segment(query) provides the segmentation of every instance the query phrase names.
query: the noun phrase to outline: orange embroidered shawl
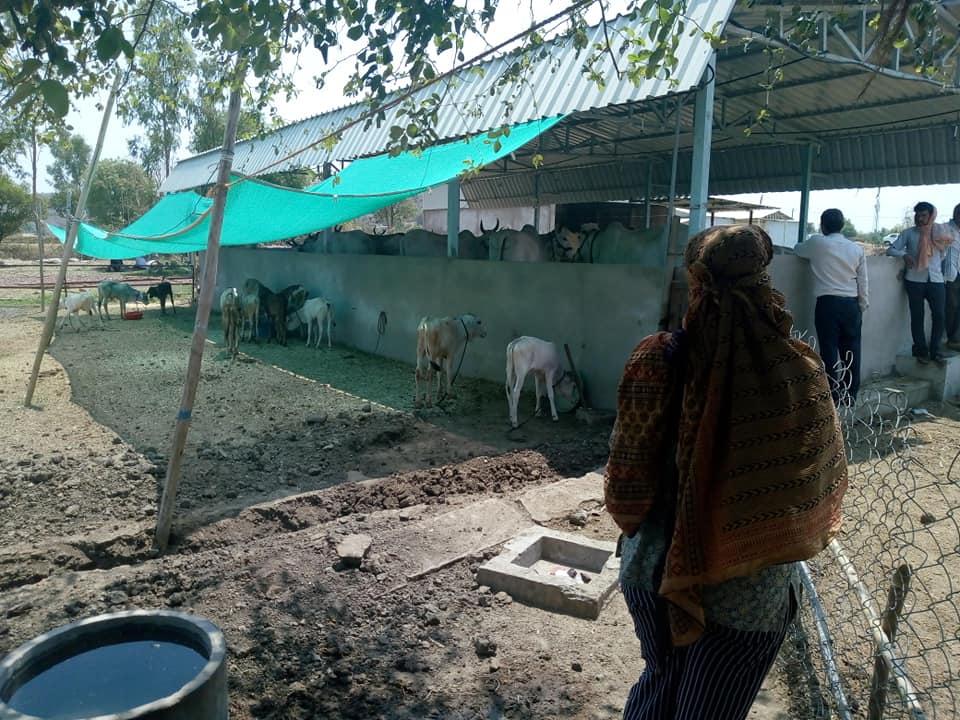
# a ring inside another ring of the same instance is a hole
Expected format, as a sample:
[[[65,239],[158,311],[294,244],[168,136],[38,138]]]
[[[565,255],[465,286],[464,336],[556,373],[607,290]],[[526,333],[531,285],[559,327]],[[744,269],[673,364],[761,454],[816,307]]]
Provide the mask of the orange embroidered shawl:
[[[821,359],[805,343],[791,338],[792,318],[784,308],[784,297],[772,287],[766,269],[772,257],[772,243],[764,231],[753,226],[714,227],[692,238],[685,256],[691,295],[679,349],[673,335],[661,332],[641,340],[628,362],[619,386],[617,412],[605,482],[606,507],[625,534],[633,534],[659,496],[675,498],[675,517],[659,593],[669,601],[671,634],[675,646],[691,644],[705,627],[700,587],[751,573],[769,565],[808,558],[821,551],[839,529],[841,500],[848,484],[843,439]],[[668,471],[670,455],[675,453],[676,472]]]

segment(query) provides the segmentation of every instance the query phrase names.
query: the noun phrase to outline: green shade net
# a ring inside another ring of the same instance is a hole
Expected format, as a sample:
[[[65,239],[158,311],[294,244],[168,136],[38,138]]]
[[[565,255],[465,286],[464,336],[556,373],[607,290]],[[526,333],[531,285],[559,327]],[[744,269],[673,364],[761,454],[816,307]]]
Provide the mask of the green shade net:
[[[558,116],[506,128],[492,139],[487,132],[465,140],[431,147],[419,153],[406,152],[394,157],[384,155],[354,161],[336,176],[302,190],[284,188],[246,178],[230,186],[227,196],[220,241],[224,247],[277,241],[331,227],[403,200],[490,163],[514,151],[550,128],[563,118]],[[141,217],[120,231],[109,233],[82,222],[78,229],[76,251],[84,255],[104,259],[125,259],[152,254],[185,253],[206,250],[212,200],[188,191],[164,196]],[[51,231],[64,243],[66,231],[51,226]]]

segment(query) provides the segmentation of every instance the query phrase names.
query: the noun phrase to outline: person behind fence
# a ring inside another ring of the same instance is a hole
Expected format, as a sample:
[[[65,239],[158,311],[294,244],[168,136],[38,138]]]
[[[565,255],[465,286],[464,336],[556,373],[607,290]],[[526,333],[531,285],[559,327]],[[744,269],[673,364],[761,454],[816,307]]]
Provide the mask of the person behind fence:
[[[656,333],[641,340],[627,362],[618,387],[617,410],[605,480],[605,504],[621,531],[621,588],[635,626],[645,667],[626,699],[623,717],[629,720],[739,720],[745,718],[797,612],[800,592],[796,562],[817,554],[839,530],[841,501],[848,483],[842,433],[822,361],[807,344],[791,337],[792,323],[783,295],[773,288],[767,270],[774,253],[770,237],[758,226],[713,227],[692,237],[685,253],[690,302],[680,330]]]
[[[905,229],[887,250],[887,255],[903,258],[906,270],[904,278],[910,313],[911,332],[913,344],[912,353],[918,363],[925,364],[932,360],[939,363],[944,362],[944,356],[939,352],[945,325],[945,290],[943,270],[946,252],[953,239],[951,233],[945,226],[935,223],[936,209],[929,202],[919,202],[914,207],[914,227]],[[926,339],[924,325],[924,302],[929,303],[932,320],[932,328],[929,344]]]
[[[952,235],[952,241],[947,251],[944,263],[945,297],[945,321],[946,347],[951,350],[960,350],[960,203],[954,207],[952,219],[946,225]]]
[[[795,254],[810,261],[816,299],[815,314],[815,325],[819,346],[819,353],[825,364],[835,404],[852,404],[856,399],[860,385],[862,313],[868,308],[868,279],[864,249],[841,233],[846,220],[839,209],[831,208],[821,213],[820,226],[822,235],[814,235],[795,247]]]

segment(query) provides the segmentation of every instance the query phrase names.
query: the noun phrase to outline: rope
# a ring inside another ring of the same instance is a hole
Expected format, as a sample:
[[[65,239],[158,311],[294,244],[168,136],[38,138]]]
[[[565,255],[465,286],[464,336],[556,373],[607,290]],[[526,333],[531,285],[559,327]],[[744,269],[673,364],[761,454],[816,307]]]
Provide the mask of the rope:
[[[465,340],[463,349],[457,369],[449,384],[451,389],[459,375],[469,342],[470,336],[462,316],[460,316],[459,319],[464,330],[465,334]],[[446,390],[444,390],[444,394],[438,397],[436,404],[438,406],[447,398]]]
[[[384,334],[387,324],[387,316],[385,311],[380,311],[378,318],[377,329],[378,334],[373,353],[376,354],[379,346],[380,340]]]
[[[510,437],[513,432],[518,430],[528,423],[532,418],[536,416],[536,411],[535,411],[515,427],[511,427],[505,432],[505,436],[512,440],[518,441],[515,439]],[[552,387],[555,389],[561,383],[563,379],[569,375],[572,376],[572,373],[564,369],[557,380],[553,383]],[[564,411],[564,414],[572,414],[581,406],[582,402],[578,392],[577,397],[577,401],[570,410]]]

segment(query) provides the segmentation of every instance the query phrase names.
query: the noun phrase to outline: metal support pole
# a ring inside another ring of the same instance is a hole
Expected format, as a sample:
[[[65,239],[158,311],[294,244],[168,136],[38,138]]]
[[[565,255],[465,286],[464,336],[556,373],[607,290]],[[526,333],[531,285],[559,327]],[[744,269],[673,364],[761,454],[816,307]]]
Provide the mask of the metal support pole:
[[[809,210],[809,197],[811,185],[812,167],[814,147],[811,143],[804,147],[801,172],[801,201],[799,215],[799,225],[797,242],[802,243],[806,237],[807,218]]]
[[[447,184],[447,253],[448,257],[458,257],[459,253],[458,248],[458,239],[460,228],[460,187],[458,178],[453,178]]]
[[[694,138],[692,154],[689,226],[690,236],[707,227],[706,216],[707,206],[709,199],[708,195],[714,107],[714,94],[716,70],[716,54],[709,61],[704,72],[709,75],[696,93],[694,120]]]
[[[646,189],[645,193],[644,206],[645,228],[650,229],[652,225],[652,200],[653,182],[653,161],[648,159],[647,172]]]

